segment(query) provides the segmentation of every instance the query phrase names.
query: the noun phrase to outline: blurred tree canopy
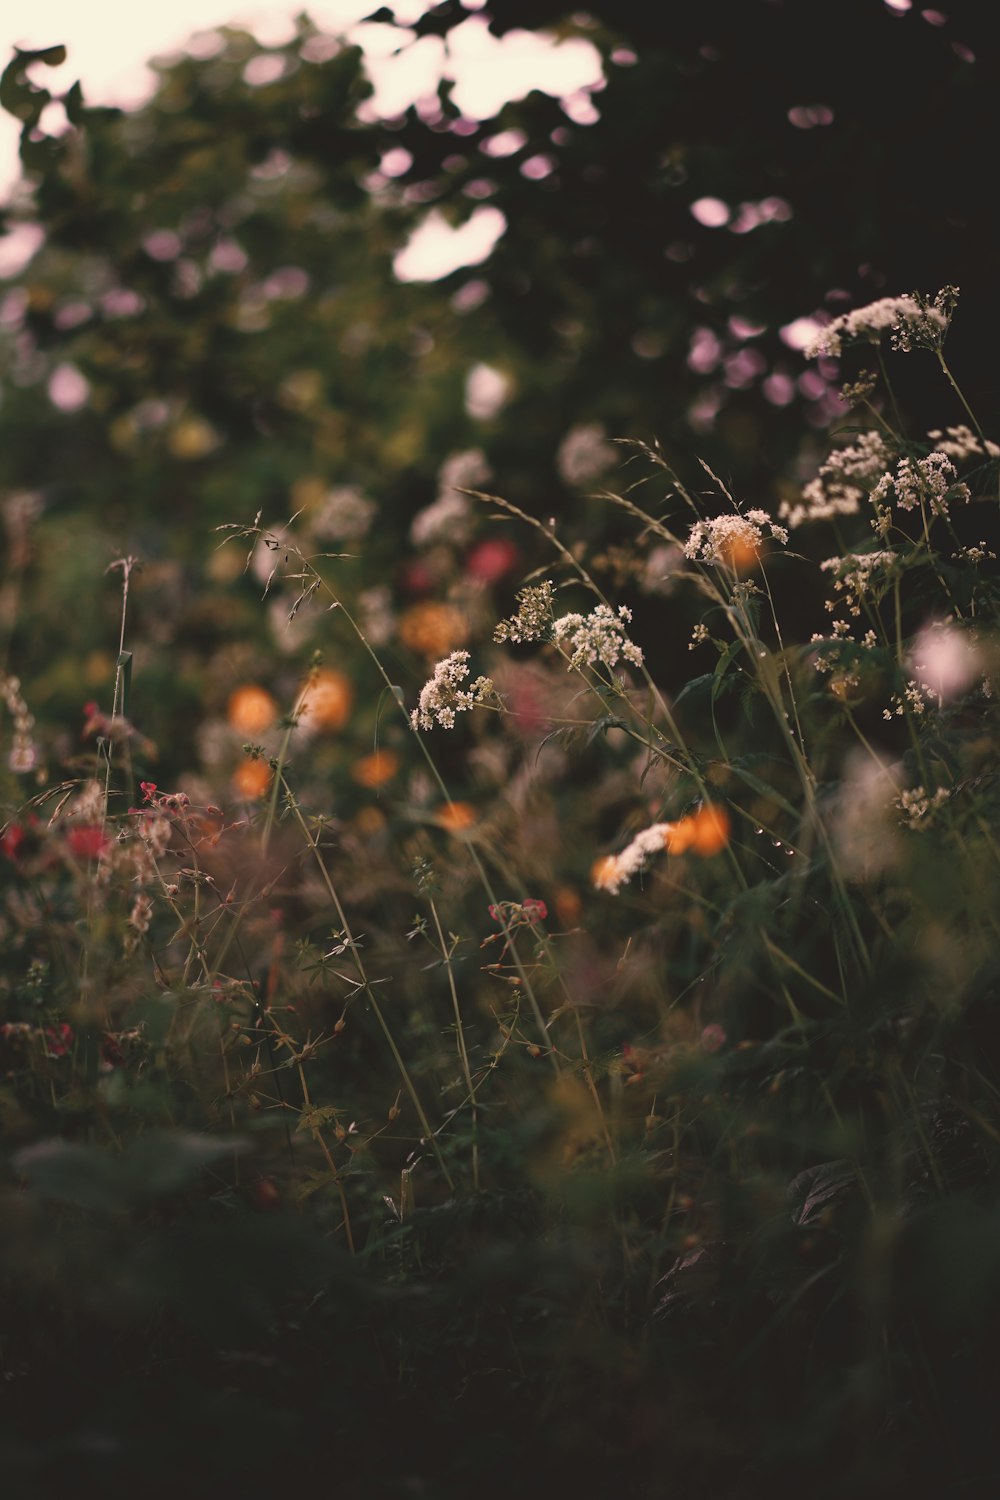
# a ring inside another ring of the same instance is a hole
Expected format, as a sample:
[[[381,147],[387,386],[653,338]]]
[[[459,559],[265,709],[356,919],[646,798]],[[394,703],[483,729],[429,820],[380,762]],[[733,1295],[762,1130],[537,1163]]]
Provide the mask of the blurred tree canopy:
[[[118,552],[140,553],[150,564],[143,587],[150,639],[175,650],[160,724],[194,723],[205,688],[201,664],[218,641],[252,633],[249,587],[245,613],[200,591],[205,566],[221,578],[212,527],[262,514],[275,524],[339,485],[372,497],[379,517],[356,582],[414,591],[404,560],[411,518],[433,499],[443,461],[479,449],[496,488],[538,515],[573,513],[594,538],[609,526],[606,511],[580,498],[602,466],[585,455],[601,435],[658,440],[679,465],[704,455],[757,504],[775,504],[808,465],[809,432],[836,415],[837,367],[806,368],[788,330],[798,317],[957,282],[970,314],[953,339],[973,403],[988,412],[997,387],[989,355],[975,352],[971,332],[995,313],[996,202],[982,160],[997,95],[997,60],[982,7],[964,0],[943,13],[855,0],[819,5],[763,0],[710,0],[696,7],[618,0],[571,12],[554,0],[492,0],[485,15],[494,31],[546,27],[591,41],[604,59],[605,83],[582,112],[536,90],[486,121],[463,120],[444,82],[437,105],[383,121],[358,108],[370,93],[358,48],[335,45],[303,17],[292,42],[267,49],[242,30],[226,30],[216,53],[161,63],[155,97],[133,113],[88,108],[79,86],[64,98],[63,132],[43,132],[45,55],[17,54],[4,75],[2,103],[22,119],[26,183],[3,212],[7,232],[37,224],[43,237],[25,272],[0,284],[0,464],[13,570],[2,601],[12,661],[63,714],[106,681],[110,614],[81,619],[107,561]],[[397,280],[392,260],[432,206],[457,224],[484,202],[501,210],[507,227],[487,261],[426,284]],[[477,12],[447,0],[413,28],[445,36]],[[26,504],[32,512],[32,545],[17,551]]]

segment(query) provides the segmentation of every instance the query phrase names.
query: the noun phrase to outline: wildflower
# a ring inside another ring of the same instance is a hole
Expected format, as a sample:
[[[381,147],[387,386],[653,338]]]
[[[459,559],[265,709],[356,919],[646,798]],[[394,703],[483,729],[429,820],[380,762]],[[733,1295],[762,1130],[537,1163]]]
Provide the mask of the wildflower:
[[[893,693],[891,700],[891,705],[883,710],[883,720],[890,721],[895,716],[901,717],[908,711],[918,716],[925,714],[927,705],[924,694],[925,690],[921,683],[911,679],[904,687],[902,695]]]
[[[436,823],[442,828],[449,832],[456,833],[466,830],[475,824],[477,817],[475,809],[469,804],[465,802],[448,802],[439,808],[435,816]]]
[[[765,535],[763,527],[767,527],[771,537],[784,545],[788,540],[788,530],[772,522],[767,512],[755,508],[744,515],[737,513],[725,513],[712,519],[699,521],[694,524],[684,547],[684,554],[690,560],[729,566],[737,570],[750,564],[758,558]]]
[[[833,451],[821,467],[816,477],[805,486],[797,502],[782,501],[778,515],[793,529],[808,522],[857,513],[867,493],[884,472],[894,457],[894,452],[881,433],[874,429],[860,434],[852,444]]]
[[[247,684],[238,688],[228,697],[227,718],[231,727],[239,733],[248,735],[262,733],[274,724],[278,715],[277,705],[271,694],[261,687]]]
[[[707,642],[710,638],[710,634],[707,626],[703,623],[699,623],[694,626],[688,646],[688,650],[693,650],[700,644]]]
[[[294,708],[294,713],[298,726],[308,732],[315,732],[321,730],[333,732],[342,728],[348,720],[353,704],[353,689],[349,680],[341,673],[332,669],[320,668],[313,671],[302,690]]]
[[[400,769],[400,759],[393,751],[386,749],[379,749],[355,763],[351,772],[352,778],[359,784],[370,789],[377,788],[393,778]]]
[[[136,897],[128,921],[135,932],[142,934],[149,930],[153,908],[151,899],[145,894],[140,892]]]
[[[718,1023],[710,1023],[703,1028],[700,1039],[700,1044],[703,1051],[710,1053],[718,1052],[728,1039],[725,1030]]]
[[[508,927],[519,925],[534,925],[546,919],[549,914],[545,902],[537,898],[525,898],[524,902],[502,902],[497,905],[490,905],[488,911],[492,920]]]
[[[568,486],[579,486],[594,480],[612,466],[615,460],[615,450],[606,442],[606,431],[602,424],[596,422],[576,425],[564,436],[557,452],[556,465],[561,478]]]
[[[71,854],[77,859],[88,860],[99,858],[111,842],[99,823],[73,827],[67,834],[66,843]]]
[[[46,1054],[51,1057],[59,1057],[67,1055],[74,1043],[74,1034],[70,1025],[65,1022],[44,1028],[42,1033]]]
[[[369,499],[355,486],[341,486],[329,490],[313,523],[313,531],[317,537],[338,541],[347,540],[357,540],[365,536],[370,528],[376,512],[375,503]]]
[[[884,332],[891,331],[893,347],[906,351],[920,347],[933,349],[942,347],[958,297],[957,288],[945,287],[932,302],[917,293],[891,298],[884,298],[835,318],[821,330],[804,351],[806,357],[839,356],[844,348],[859,343],[879,344]]]
[[[468,688],[461,686],[469,676],[469,652],[457,650],[437,663],[432,677],[421,690],[417,708],[411,713],[411,723],[414,729],[430,730],[436,724],[446,728],[454,727],[456,713],[470,710],[478,705],[488,706],[496,700],[496,690],[492,680],[482,676],[473,681]]]
[[[462,613],[452,605],[434,601],[425,601],[412,606],[402,616],[399,627],[399,636],[404,645],[416,653],[433,658],[453,650],[464,642],[468,634],[468,628]]]
[[[967,425],[961,424],[941,430],[937,429],[928,432],[928,437],[935,441],[935,450],[960,462],[965,459],[976,456],[1000,457],[1000,445],[987,439],[982,446],[978,438]]]
[[[910,790],[904,790],[894,804],[901,810],[903,824],[914,831],[924,832],[937,809],[948,800],[951,794],[946,788],[939,788],[932,794],[928,794],[922,784]]]
[[[566,615],[553,623],[553,636],[557,643],[567,645],[571,651],[569,668],[601,664],[612,669],[621,658],[639,667],[643,661],[643,651],[627,637],[623,624],[631,621],[632,613],[626,606],[620,606],[616,616],[609,605],[599,604],[587,617],[577,613]]]
[[[263,796],[269,789],[273,779],[273,771],[264,759],[245,758],[236,768],[233,774],[233,784],[238,794],[247,801],[255,800]]]
[[[862,554],[851,553],[826,559],[820,565],[822,571],[834,573],[833,590],[844,593],[850,614],[860,616],[862,602],[866,595],[874,590],[879,581],[883,587],[899,557],[894,551],[884,549]],[[826,607],[831,610],[836,607],[836,601],[829,600]]]
[[[926,506],[932,515],[947,516],[950,500],[968,502],[971,498],[968,485],[956,482],[956,470],[950,458],[942,451],[936,450],[924,458],[915,460],[905,457],[898,464],[894,473],[885,473],[871,492],[871,500],[877,512],[890,504],[893,494],[899,510],[908,511]]]
[[[497,644],[507,642],[518,643],[538,640],[547,635],[552,623],[555,592],[554,584],[548,579],[540,584],[522,588],[517,595],[518,610],[515,615],[499,623],[494,631],[494,640]]]
[[[665,851],[676,856],[689,850],[703,857],[712,857],[720,852],[729,841],[730,821],[726,809],[718,803],[706,803],[691,814],[674,823],[666,822],[656,823],[641,831],[620,854],[604,856],[596,862],[591,871],[591,879],[595,887],[616,895],[622,886],[643,869],[654,854]]]
[[[25,773],[34,769],[38,760],[37,751],[32,733],[35,721],[29,711],[21,690],[20,679],[11,675],[5,675],[0,680],[0,692],[13,721],[13,732],[11,748],[8,757],[8,768],[16,773]]]
[[[496,583],[517,566],[521,555],[515,545],[504,537],[485,539],[470,550],[465,563],[467,575],[475,581],[489,585]]]

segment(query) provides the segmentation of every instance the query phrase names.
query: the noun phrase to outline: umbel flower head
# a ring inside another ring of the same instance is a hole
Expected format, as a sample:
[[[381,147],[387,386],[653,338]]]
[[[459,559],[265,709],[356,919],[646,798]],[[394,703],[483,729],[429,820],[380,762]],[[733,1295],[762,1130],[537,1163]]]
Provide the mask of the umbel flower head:
[[[413,729],[429,730],[437,724],[445,728],[454,728],[456,713],[470,710],[478,705],[489,705],[495,703],[497,694],[492,680],[481,676],[467,688],[463,686],[469,675],[469,652],[456,651],[437,663],[432,677],[421,690],[417,707],[411,714]]]
[[[684,554],[689,560],[726,565],[738,569],[748,561],[758,557],[767,530],[771,537],[783,545],[788,542],[788,530],[774,523],[766,512],[760,509],[752,509],[744,515],[737,513],[726,513],[711,519],[698,521],[693,526],[684,547]]]
[[[847,347],[860,343],[879,344],[885,331],[891,332],[893,347],[907,352],[917,348],[941,349],[959,296],[958,287],[946,286],[933,298],[916,292],[893,298],[884,298],[835,318],[820,331],[804,351],[807,358],[826,356],[836,357]]]

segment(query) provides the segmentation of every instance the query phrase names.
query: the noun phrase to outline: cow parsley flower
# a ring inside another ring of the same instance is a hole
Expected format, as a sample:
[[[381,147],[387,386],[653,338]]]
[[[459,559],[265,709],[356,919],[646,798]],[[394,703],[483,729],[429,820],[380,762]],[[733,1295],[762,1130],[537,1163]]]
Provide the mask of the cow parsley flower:
[[[838,357],[844,348],[859,343],[879,344],[885,331],[892,333],[892,346],[905,352],[916,348],[941,349],[958,297],[958,289],[950,286],[942,289],[933,300],[918,293],[882,299],[835,318],[820,331],[804,351],[806,358]]]
[[[684,554],[690,560],[735,566],[759,554],[761,545],[765,538],[765,526],[772,538],[784,545],[788,540],[788,529],[774,523],[766,512],[760,509],[752,509],[744,515],[737,513],[726,513],[708,520],[700,520],[694,524],[684,547]]]
[[[971,497],[968,485],[956,482],[956,467],[944,452],[937,450],[923,458],[915,460],[907,457],[900,460],[894,473],[886,472],[872,491],[870,496],[878,517],[891,503],[894,496],[898,510],[909,511],[926,506],[933,515],[946,517],[951,500],[968,502]]]
[[[509,642],[518,643],[539,640],[547,636],[552,623],[555,586],[549,579],[539,584],[523,588],[517,593],[518,611],[514,616],[499,623],[494,631],[494,642],[499,643]]]
[[[553,638],[557,643],[568,646],[571,652],[569,668],[601,664],[612,669],[621,658],[639,667],[644,660],[641,648],[629,639],[624,627],[625,623],[631,621],[632,611],[625,606],[620,606],[616,615],[608,605],[600,604],[588,615],[568,614],[553,623]]]
[[[491,679],[481,676],[467,687],[463,686],[469,676],[469,652],[456,651],[437,663],[432,677],[421,690],[417,708],[411,713],[411,723],[414,729],[430,730],[437,724],[445,728],[454,728],[456,713],[470,710],[478,705],[494,706],[497,698],[495,686]]]

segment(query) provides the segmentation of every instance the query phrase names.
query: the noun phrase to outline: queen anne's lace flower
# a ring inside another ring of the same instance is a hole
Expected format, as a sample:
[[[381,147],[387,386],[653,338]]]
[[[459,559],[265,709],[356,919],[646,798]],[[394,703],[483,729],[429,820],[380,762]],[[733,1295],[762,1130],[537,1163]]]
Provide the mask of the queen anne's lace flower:
[[[916,293],[892,298],[884,298],[835,318],[820,331],[804,351],[807,358],[840,355],[844,347],[859,343],[878,344],[885,332],[891,331],[893,347],[906,351],[916,348],[940,349],[947,332],[958,296],[956,287],[944,287],[933,300]]]
[[[898,560],[898,554],[890,549],[882,549],[863,554],[850,553],[829,558],[820,564],[821,570],[834,574],[833,586],[836,591],[844,594],[852,615],[859,616],[862,599],[875,587],[876,581],[883,581],[888,571]],[[837,601],[829,601],[827,607],[832,610]]]
[[[494,642],[499,643],[509,642],[518,643],[539,640],[546,636],[552,622],[555,588],[551,581],[547,580],[539,584],[523,588],[517,593],[518,610],[516,615],[499,623],[494,631]]]
[[[854,443],[832,452],[819,470],[817,477],[805,486],[798,502],[783,501],[778,516],[793,528],[810,521],[857,513],[868,491],[884,472],[895,456],[882,434],[873,429],[858,435]]]
[[[639,667],[643,661],[643,651],[628,638],[624,626],[632,617],[632,611],[621,605],[616,615],[608,605],[600,604],[586,617],[578,613],[569,614],[554,622],[553,635],[557,643],[567,645],[571,651],[569,668],[602,664],[612,669],[621,658]]]
[[[773,538],[784,545],[788,540],[788,531],[783,527],[775,524],[766,512],[760,509],[753,509],[744,514],[726,513],[712,519],[699,521],[694,524],[684,547],[684,554],[688,559],[717,564],[733,564],[734,560],[757,553],[765,537],[764,527]]]
[[[467,687],[462,687],[469,675],[469,652],[456,651],[437,663],[432,677],[421,690],[417,708],[411,714],[413,729],[429,730],[437,724],[445,728],[454,728],[456,713],[470,710],[478,705],[490,705],[497,697],[493,680],[480,676]]]
[[[877,514],[892,502],[893,496],[899,510],[909,511],[925,505],[933,515],[946,516],[951,500],[968,502],[971,497],[968,485],[956,482],[956,467],[944,452],[937,450],[924,457],[916,460],[907,457],[900,460],[894,473],[885,473],[872,491],[871,498]]]

